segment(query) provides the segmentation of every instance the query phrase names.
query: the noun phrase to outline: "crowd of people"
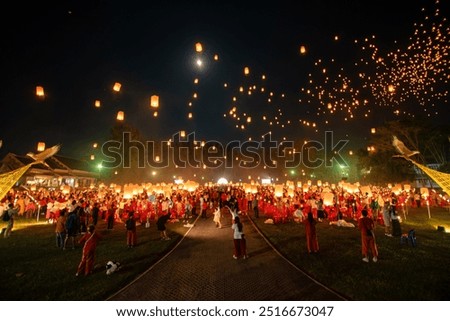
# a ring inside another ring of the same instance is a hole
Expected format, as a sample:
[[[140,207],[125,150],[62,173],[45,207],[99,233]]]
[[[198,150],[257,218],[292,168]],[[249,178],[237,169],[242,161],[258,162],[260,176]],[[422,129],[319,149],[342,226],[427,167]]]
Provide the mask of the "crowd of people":
[[[285,188],[282,195],[276,194],[273,185],[258,185],[256,192],[249,192],[241,185],[204,185],[192,191],[174,186],[171,193],[163,193],[142,189],[131,196],[126,196],[115,188],[73,188],[70,193],[65,193],[66,189],[44,188],[33,191],[27,189],[17,190],[13,189],[1,200],[0,213],[7,209],[10,213],[10,220],[2,232],[5,238],[11,235],[14,219],[37,217],[55,225],[56,245],[63,249],[70,247],[74,249],[77,235],[92,235],[99,220],[104,220],[108,230],[119,224],[126,227],[126,243],[129,249],[137,245],[136,223],[145,224],[154,221],[163,241],[170,239],[166,232],[165,224],[170,220],[182,220],[187,223],[189,217],[197,216],[204,217],[209,209],[213,214],[216,227],[221,228],[221,208],[228,207],[233,217],[234,242],[235,244],[234,257],[247,257],[244,233],[237,213],[251,213],[257,218],[261,213],[275,223],[292,222],[301,222],[305,224],[307,240],[307,249],[309,253],[316,253],[319,249],[315,228],[315,224],[326,219],[330,224],[367,229],[368,224],[361,228],[360,219],[369,219],[375,224],[379,223],[385,226],[385,234],[390,237],[395,232],[394,221],[401,213],[412,207],[431,206],[449,206],[449,197],[443,197],[433,190],[425,197],[414,191],[402,191],[394,193],[390,188],[375,187],[368,192],[355,191],[351,192],[339,187],[334,189],[327,187],[310,186],[307,190],[303,188],[290,189]],[[90,273],[90,253],[83,251],[83,259],[77,273]],[[374,261],[377,256],[374,245],[366,242],[369,236],[365,234],[363,244],[365,261],[367,257],[367,249],[372,250]],[[324,200],[323,194],[325,189],[333,195],[332,199]],[[86,237],[82,241],[94,240]]]

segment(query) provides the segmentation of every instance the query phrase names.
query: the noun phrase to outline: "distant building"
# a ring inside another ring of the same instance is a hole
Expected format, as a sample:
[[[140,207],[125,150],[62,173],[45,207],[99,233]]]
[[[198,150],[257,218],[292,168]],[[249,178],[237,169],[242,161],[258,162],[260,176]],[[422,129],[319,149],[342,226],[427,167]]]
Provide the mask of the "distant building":
[[[68,185],[72,187],[88,187],[96,183],[100,173],[94,172],[87,161],[79,160],[61,156],[55,155],[46,159],[44,164],[38,164],[32,165],[29,169],[19,180],[15,185],[24,185],[46,187],[59,187],[63,185]],[[27,165],[34,161],[30,156],[22,156],[10,153],[5,156],[1,162],[0,171],[0,175]]]

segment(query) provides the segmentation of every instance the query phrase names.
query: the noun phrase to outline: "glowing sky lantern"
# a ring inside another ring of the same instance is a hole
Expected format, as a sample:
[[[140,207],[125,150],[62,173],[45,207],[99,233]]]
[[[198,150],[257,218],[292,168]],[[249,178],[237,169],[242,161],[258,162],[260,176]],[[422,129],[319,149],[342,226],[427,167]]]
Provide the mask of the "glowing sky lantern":
[[[121,88],[121,84],[117,82],[116,82],[113,87],[113,90],[117,92],[119,92]]]
[[[36,95],[39,97],[44,97],[44,88],[41,86],[36,86]]]
[[[183,131],[180,131],[180,137],[186,137],[186,133],[183,129]]]
[[[158,116],[158,112],[156,110],[153,114],[154,117],[157,117]]]
[[[334,194],[330,192],[325,192],[327,193],[323,193],[322,196],[323,202],[325,206],[330,206],[334,204]]]
[[[251,123],[252,119],[250,116],[248,117],[247,118],[247,123]]]
[[[95,100],[94,106],[97,108],[101,107],[101,103],[100,100]]]
[[[95,155],[91,154],[93,155],[90,155],[90,160],[95,160]]]
[[[93,148],[97,148],[98,146],[98,144],[97,143],[93,143]]]
[[[40,152],[44,151],[45,149],[45,143],[43,142],[39,142],[37,145],[37,151]]]
[[[188,112],[188,117],[190,120],[193,116],[191,112],[189,114]]]
[[[117,114],[117,115],[116,119],[120,121],[123,121],[124,119],[124,113],[123,111],[119,111]]]
[[[300,45],[300,54],[306,54],[306,48],[303,44],[301,47]]]
[[[202,44],[199,42],[195,44],[195,48],[196,52],[202,52],[203,50]]]
[[[374,134],[376,133],[376,128],[371,128],[371,133]]]
[[[388,92],[392,93],[396,90],[395,89],[394,85],[389,85],[388,88]]]
[[[281,184],[276,184],[275,186],[274,193],[276,197],[282,197],[284,192],[284,186]]]
[[[429,191],[427,187],[422,187],[421,186],[420,191],[421,196],[425,198],[429,196]]]
[[[154,108],[158,108],[159,106],[159,96],[157,95],[152,95],[150,99],[150,106]]]
[[[249,75],[250,72],[249,67],[245,67],[244,69],[244,73],[245,75]]]
[[[217,61],[219,60],[219,58],[218,54],[215,54],[214,56],[214,60]]]

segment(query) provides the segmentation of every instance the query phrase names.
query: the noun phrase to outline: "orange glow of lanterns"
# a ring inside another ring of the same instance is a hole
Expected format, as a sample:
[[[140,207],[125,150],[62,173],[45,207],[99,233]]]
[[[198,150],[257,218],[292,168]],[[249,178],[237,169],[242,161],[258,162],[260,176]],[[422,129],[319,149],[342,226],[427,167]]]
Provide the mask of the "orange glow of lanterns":
[[[218,54],[215,54],[214,56],[214,60],[217,61],[219,60],[219,58]]]
[[[158,116],[158,112],[156,110],[153,114],[154,117],[157,117]]]
[[[376,133],[376,128],[371,128],[371,133],[374,134]]]
[[[121,89],[121,84],[117,82],[116,82],[113,87],[113,90],[117,92],[119,92]]]
[[[250,71],[249,67],[245,67],[244,69],[244,73],[245,75],[249,75]]]
[[[37,151],[40,152],[44,151],[45,149],[45,143],[43,142],[39,142],[37,145]]]
[[[203,50],[202,44],[199,42],[195,44],[195,48],[196,52],[202,52]]]
[[[150,106],[154,108],[158,108],[159,106],[159,96],[157,95],[152,95],[150,99]]]
[[[44,97],[44,88],[41,86],[36,86],[36,95],[39,97]]]
[[[301,47],[300,45],[300,54],[304,55],[305,53],[306,55],[306,48],[303,44]]]
[[[192,112],[188,113],[188,118],[191,119],[193,118],[193,114],[191,113]]]
[[[119,111],[117,114],[117,115],[116,119],[120,121],[123,121],[124,119],[124,113],[123,111]]]
[[[101,103],[100,100],[95,100],[94,105],[96,108],[97,108],[101,107]]]

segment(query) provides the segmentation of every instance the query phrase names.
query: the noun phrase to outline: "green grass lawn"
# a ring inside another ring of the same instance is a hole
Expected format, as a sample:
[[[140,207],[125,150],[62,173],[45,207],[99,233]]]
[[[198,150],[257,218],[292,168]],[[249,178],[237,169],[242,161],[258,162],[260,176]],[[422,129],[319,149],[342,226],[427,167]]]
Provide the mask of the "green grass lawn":
[[[167,223],[168,233],[172,240],[162,241],[154,223],[148,228],[142,225],[137,227],[137,235],[138,245],[130,250],[126,245],[126,232],[124,224],[116,224],[112,230],[107,230],[106,225],[102,220],[96,229],[104,236],[97,248],[96,264],[94,270],[94,275],[101,272],[105,277],[80,276],[75,278],[76,269],[81,258],[82,245],[77,245],[74,250],[70,249],[63,250],[56,247],[55,232],[55,225],[28,220],[15,220],[15,225],[12,236],[6,239],[0,236],[0,281],[0,300],[41,300],[71,300],[75,301],[84,300],[104,300],[134,279],[170,250],[189,228],[183,227],[183,222],[173,223]],[[105,265],[109,260],[120,262],[122,267],[119,273],[107,276]]]
[[[445,210],[432,208],[430,220],[426,209],[412,210],[402,224],[402,229],[405,233],[411,228],[416,229],[417,243],[415,248],[400,244],[400,238],[386,238],[383,226],[377,226],[376,233],[379,252],[379,261],[367,263],[361,261],[360,235],[358,229],[330,226],[326,221],[318,224],[317,229],[319,239],[320,253],[313,255],[307,254],[305,241],[304,226],[293,222],[275,225],[264,224],[265,217],[260,217],[255,223],[280,252],[302,269],[323,283],[353,300],[450,300],[450,274],[447,270],[450,266],[450,234],[436,231],[437,225],[450,226],[450,213]],[[106,277],[75,277],[75,272],[81,257],[82,245],[64,251],[56,247],[54,225],[19,218],[16,222],[11,238],[0,238],[0,300],[20,301],[49,300],[57,301],[104,300],[137,277],[172,248],[187,230],[181,222],[167,224],[171,241],[161,241],[154,222],[150,228],[138,226],[138,246],[132,249],[127,249],[125,229],[124,225],[115,225],[113,230],[107,230],[104,222],[99,223],[98,230],[104,236],[97,249],[95,274],[100,273]],[[121,262],[122,267],[121,271],[110,276],[106,276],[105,265],[109,260]]]
[[[431,220],[425,207],[421,209],[410,209],[409,214],[404,218],[401,224],[403,234],[414,228],[416,232],[417,247],[400,244],[400,237],[388,237],[384,235],[384,226],[376,225],[376,237],[379,253],[379,262],[362,262],[360,231],[356,228],[340,227],[329,225],[328,220],[317,224],[317,231],[320,250],[318,254],[307,254],[304,226],[295,222],[273,225],[264,223],[265,218],[261,217],[254,222],[277,249],[282,254],[303,270],[321,282],[353,300],[430,300],[437,301],[450,299],[450,274],[447,270],[450,266],[450,234],[437,231],[437,225],[445,225],[450,232],[450,214],[446,209],[431,208]]]

